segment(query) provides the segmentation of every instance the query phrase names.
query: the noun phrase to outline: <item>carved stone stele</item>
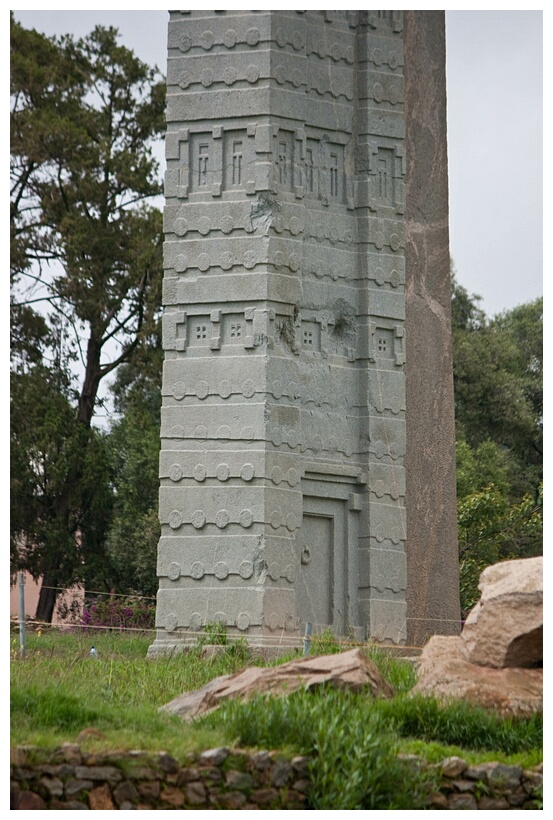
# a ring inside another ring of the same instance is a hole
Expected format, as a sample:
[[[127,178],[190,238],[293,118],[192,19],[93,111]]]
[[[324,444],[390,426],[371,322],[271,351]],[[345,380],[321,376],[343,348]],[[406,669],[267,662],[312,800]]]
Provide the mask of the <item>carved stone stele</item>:
[[[169,13],[163,346],[165,351],[160,464],[160,518],[162,531],[158,554],[157,636],[149,654],[170,652],[193,643],[208,623],[221,622],[230,633],[260,647],[297,645],[306,625],[357,638],[404,644],[408,636],[406,538],[406,353],[406,145],[404,16],[397,11],[194,11]],[[426,373],[428,391],[440,390],[431,372]]]

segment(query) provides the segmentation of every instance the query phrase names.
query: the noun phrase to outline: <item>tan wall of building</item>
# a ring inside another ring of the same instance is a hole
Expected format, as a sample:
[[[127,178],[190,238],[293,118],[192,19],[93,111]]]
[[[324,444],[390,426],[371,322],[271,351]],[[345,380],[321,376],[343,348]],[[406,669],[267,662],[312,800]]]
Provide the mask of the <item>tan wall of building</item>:
[[[25,573],[25,613],[27,617],[33,618],[35,617],[37,605],[41,587],[41,582],[35,582],[29,573]],[[10,587],[10,615],[18,616],[20,606],[19,602],[20,594],[18,580],[14,585]],[[75,587],[71,590],[69,590],[59,599],[59,603],[63,601],[68,604],[76,597],[83,599],[84,593],[82,589]],[[56,606],[52,623],[57,624],[63,623],[63,619],[58,618]]]

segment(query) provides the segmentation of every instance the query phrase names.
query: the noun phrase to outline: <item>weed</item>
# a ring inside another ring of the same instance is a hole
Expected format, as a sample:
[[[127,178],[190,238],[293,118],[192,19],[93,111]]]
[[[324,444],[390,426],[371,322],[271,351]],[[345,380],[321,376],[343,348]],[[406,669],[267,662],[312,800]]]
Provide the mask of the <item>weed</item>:
[[[193,647],[193,655],[199,659],[201,656],[201,649],[205,646],[220,646],[225,647],[225,655],[237,664],[246,664],[250,656],[247,641],[243,638],[229,639],[226,623],[220,622],[208,622],[205,626],[203,635],[198,636],[195,647]]]
[[[210,645],[228,645],[228,637],[226,624],[217,621],[215,622],[208,622],[204,627],[204,634],[197,638],[197,643],[199,646]]]
[[[408,692],[416,683],[416,673],[411,661],[394,658],[388,651],[376,648],[369,648],[366,652],[370,660],[374,662],[382,675],[390,684],[396,693],[399,694]]]
[[[246,664],[250,658],[250,654],[247,642],[244,638],[238,638],[229,643],[226,650],[227,656],[232,659],[241,664]]]
[[[311,637],[311,643],[310,654],[314,655],[325,654],[332,654],[342,652],[342,647],[331,629],[327,629],[322,632],[316,634]]]
[[[487,784],[480,780],[476,782],[474,789],[474,796],[477,801],[481,799],[482,797],[489,796],[490,792],[490,789]]]

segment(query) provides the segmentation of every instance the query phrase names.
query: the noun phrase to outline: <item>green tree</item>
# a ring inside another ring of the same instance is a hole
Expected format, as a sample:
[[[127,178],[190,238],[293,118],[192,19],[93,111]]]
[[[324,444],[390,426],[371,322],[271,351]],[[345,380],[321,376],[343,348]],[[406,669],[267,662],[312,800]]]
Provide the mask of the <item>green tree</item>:
[[[503,560],[541,555],[543,531],[543,508],[542,485],[538,486],[537,495],[526,494],[519,502],[510,503],[504,493],[491,484],[479,491],[469,494],[458,501],[461,606],[465,615],[476,604],[479,597],[478,586],[479,576],[485,567]]]
[[[456,443],[456,460],[457,496],[462,499],[492,484],[505,496],[509,497],[511,490],[509,477],[511,469],[511,462],[508,453],[494,442],[487,439],[474,449],[465,439],[458,439]]]
[[[162,192],[152,148],[164,127],[164,85],[156,69],[150,69],[118,42],[117,30],[98,27],[85,39],[50,38],[24,28],[11,19],[11,257],[14,372],[33,378],[39,371],[28,364],[42,358],[42,366],[60,369],[54,357],[48,358],[48,330],[59,316],[74,333],[65,355],[80,362],[82,376],[62,393],[73,409],[75,424],[66,424],[65,494],[60,483],[58,505],[51,508],[51,538],[39,548],[48,561],[29,558],[36,552],[34,527],[21,515],[16,515],[22,529],[14,535],[16,562],[45,577],[36,616],[51,621],[58,585],[68,582],[72,554],[75,578],[91,567],[98,550],[97,526],[83,511],[91,508],[90,451],[94,437],[90,432],[98,406],[100,382],[130,358],[154,331],[160,306],[162,229],[160,211],[151,203]],[[18,459],[32,464],[33,450],[23,452],[23,440],[17,442]],[[12,396],[12,417],[20,415],[21,390]],[[60,509],[72,510],[69,518],[61,516]],[[32,308],[40,301],[42,318]]]
[[[152,596],[157,593],[156,559],[160,530],[158,514],[159,477],[158,473],[160,438],[159,408],[161,391],[157,390],[157,412],[152,412],[151,404],[143,394],[135,394],[127,406],[125,414],[112,426],[108,438],[115,490],[113,515],[109,531],[106,535],[105,552],[111,587],[119,592]]]
[[[505,454],[505,462],[511,466],[509,478],[514,496],[520,497],[527,492],[535,492],[542,476],[542,441],[543,391],[542,378],[543,300],[538,299],[488,320],[475,304],[478,297],[470,297],[454,280],[453,295],[453,349],[456,432],[458,440],[465,440],[474,450],[487,441],[494,442]]]
[[[457,448],[457,487],[462,609],[467,612],[478,600],[478,577],[486,565],[509,558],[517,558],[540,554],[542,549],[543,508],[542,493],[542,426],[543,420],[542,351],[543,323],[541,298],[489,319],[479,307],[479,297],[470,295],[453,277],[452,312],[453,353]]]
[[[158,515],[159,478],[158,473],[160,440],[161,382],[163,356],[160,327],[156,326],[145,344],[135,350],[129,360],[118,369],[114,383],[110,387],[117,418],[111,423],[106,441],[109,451],[114,494],[112,517],[109,530],[106,534],[102,578],[90,580],[96,589],[101,582],[111,590],[132,595],[155,596],[157,589],[156,564],[160,527]]]
[[[57,586],[65,586],[83,578],[84,547],[81,533],[86,532],[88,555],[100,555],[111,504],[109,473],[110,466],[105,435],[93,428],[87,428],[78,422],[69,395],[70,376],[63,368],[46,367],[39,363],[22,372],[13,371],[11,375],[12,412],[10,421],[11,443],[11,556],[12,570],[29,569],[35,577],[43,577],[45,586],[52,583],[49,579],[55,575]],[[83,462],[83,477],[78,486],[70,481],[76,458]]]

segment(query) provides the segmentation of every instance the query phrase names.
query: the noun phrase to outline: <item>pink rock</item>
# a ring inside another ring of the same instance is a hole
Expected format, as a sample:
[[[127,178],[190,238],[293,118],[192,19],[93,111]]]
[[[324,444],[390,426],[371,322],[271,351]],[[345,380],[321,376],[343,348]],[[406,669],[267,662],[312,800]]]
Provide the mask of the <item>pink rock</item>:
[[[365,687],[376,697],[393,697],[393,690],[384,679],[376,666],[359,648],[345,652],[329,655],[302,658],[274,667],[251,667],[234,674],[216,678],[200,690],[184,693],[161,708],[189,720],[218,708],[222,701],[231,698],[247,698],[258,693],[277,695],[288,694],[301,688],[310,688],[323,684],[359,691]]]
[[[411,692],[434,696],[442,702],[453,700],[463,700],[506,716],[527,716],[535,712],[541,712],[543,708],[543,669],[508,668],[502,669],[486,667],[468,662],[462,652],[462,637],[450,636],[433,636],[426,645],[418,661],[419,680]]]
[[[461,634],[463,655],[468,662],[484,666],[500,668],[511,667],[533,667],[542,665],[543,657],[543,557],[531,558],[501,562],[485,569],[480,577],[479,586],[481,598],[468,616]]]

